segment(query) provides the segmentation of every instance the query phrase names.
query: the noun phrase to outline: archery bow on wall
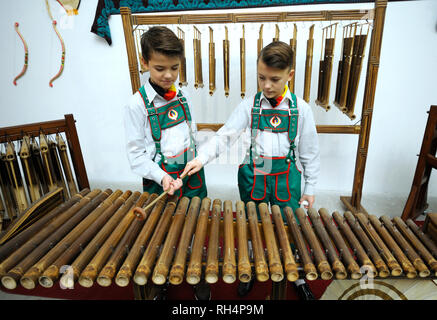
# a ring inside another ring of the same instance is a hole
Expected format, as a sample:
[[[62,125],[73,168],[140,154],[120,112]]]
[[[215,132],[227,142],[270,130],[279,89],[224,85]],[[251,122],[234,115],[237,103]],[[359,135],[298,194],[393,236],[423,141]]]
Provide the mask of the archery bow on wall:
[[[24,64],[21,72],[14,78],[13,83],[15,85],[17,85],[17,80],[22,77],[25,73],[27,69],[28,65],[28,47],[26,42],[18,29],[19,25],[19,23],[17,22],[15,22],[15,29],[20,38],[23,43],[25,53],[24,60]]]

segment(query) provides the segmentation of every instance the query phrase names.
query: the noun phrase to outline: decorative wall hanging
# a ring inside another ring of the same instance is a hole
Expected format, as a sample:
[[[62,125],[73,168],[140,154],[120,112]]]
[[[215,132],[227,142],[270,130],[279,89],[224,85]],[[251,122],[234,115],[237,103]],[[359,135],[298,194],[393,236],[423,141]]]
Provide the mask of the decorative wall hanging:
[[[27,69],[28,65],[28,47],[26,42],[18,29],[19,25],[19,23],[17,22],[15,22],[15,29],[21,40],[23,44],[25,53],[24,60],[24,64],[21,72],[14,78],[13,83],[15,85],[17,85],[17,80],[22,77],[25,73]]]
[[[61,65],[59,70],[57,74],[51,79],[49,83],[50,87],[53,87],[53,81],[54,81],[58,78],[59,78],[62,73],[64,68],[65,58],[65,47],[64,42],[60,34],[57,29],[57,23],[55,19],[53,18],[48,1],[49,0],[45,0],[48,13],[52,22],[53,28],[56,34],[60,41],[62,49]]]
[[[67,15],[77,15],[78,13],[78,9],[80,4],[80,0],[57,0],[58,3],[64,8],[67,13]]]

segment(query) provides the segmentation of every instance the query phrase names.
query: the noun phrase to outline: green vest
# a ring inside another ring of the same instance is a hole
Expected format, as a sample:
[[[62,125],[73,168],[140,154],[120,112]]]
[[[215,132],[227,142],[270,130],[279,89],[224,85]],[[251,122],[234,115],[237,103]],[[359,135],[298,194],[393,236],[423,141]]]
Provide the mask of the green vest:
[[[295,147],[295,140],[297,135],[298,125],[298,113],[296,97],[292,92],[288,110],[262,109],[260,104],[261,92],[258,92],[255,96],[254,102],[251,113],[251,144],[249,149],[243,162],[239,167],[238,174],[238,184],[241,200],[245,202],[252,201],[257,203],[264,202],[277,205],[282,208],[289,205],[294,211],[299,207],[299,202],[301,195],[301,173],[296,166]],[[288,132],[288,136],[290,143],[290,147],[287,155],[282,157],[270,157],[261,155],[257,152],[255,140],[258,132],[258,130],[276,133]]]
[[[157,108],[149,101],[143,85],[139,91],[141,95],[148,113],[148,120],[150,124],[152,136],[155,143],[156,152],[154,158],[159,154],[161,158],[158,164],[163,170],[175,179],[180,177],[184,169],[187,162],[193,160],[197,154],[193,133],[191,129],[191,116],[186,99],[179,90],[177,96],[179,99]],[[190,138],[190,146],[177,155],[170,157],[165,157],[161,150],[161,141],[162,131],[175,126],[184,121],[187,122]],[[189,177],[184,178],[183,185],[175,194],[179,193],[179,198],[183,196],[191,198],[195,196],[202,198],[207,197],[207,192],[205,180],[204,169]],[[163,187],[151,180],[143,178],[143,191],[159,194],[163,192]]]

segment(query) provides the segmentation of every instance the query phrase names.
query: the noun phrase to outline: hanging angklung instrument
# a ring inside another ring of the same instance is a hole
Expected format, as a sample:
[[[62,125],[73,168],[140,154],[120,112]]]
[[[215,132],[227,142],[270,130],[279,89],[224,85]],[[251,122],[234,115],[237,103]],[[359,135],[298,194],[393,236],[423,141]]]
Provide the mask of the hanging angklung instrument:
[[[209,29],[210,38],[209,49],[209,95],[210,93],[211,97],[216,89],[216,69],[215,48],[215,44],[213,40],[213,30],[210,26]]]
[[[263,47],[263,34],[262,36],[263,28],[263,24],[261,24],[259,32],[259,37],[257,41],[257,57],[259,57],[259,55]],[[257,85],[257,90],[259,93],[260,89],[258,81],[258,76],[256,77]]]
[[[42,159],[42,163],[44,172],[46,178],[47,184],[49,191],[52,191],[56,189],[57,185],[56,177],[54,171],[52,160],[52,158],[50,154],[50,150],[48,141],[46,135],[41,132],[39,137],[40,149]]]
[[[346,107],[347,109],[346,114],[349,118],[354,119],[354,110],[358,88],[362,67],[367,38],[370,27],[368,23],[360,26],[360,30],[359,34],[355,34],[354,38],[353,53],[351,64],[351,68],[348,89],[346,103]],[[367,25],[367,31],[363,32],[363,27]]]
[[[346,105],[346,100],[348,89],[351,68],[352,56],[352,51],[354,43],[354,39],[356,31],[357,23],[353,23],[344,27],[343,30],[342,53],[339,62],[337,80],[336,91],[335,95],[334,104],[336,106],[345,114],[347,110]]]
[[[40,185],[43,194],[45,194],[49,192],[48,185],[45,173],[41,155],[40,148],[36,139],[32,135],[30,147],[31,149],[31,157]]]
[[[179,71],[179,85],[180,87],[185,86],[187,86],[188,82],[187,84],[186,66],[186,62],[185,45],[185,32],[181,29],[178,27],[177,29],[178,37],[181,42],[184,49],[184,53],[182,58],[181,59],[181,65]]]
[[[31,158],[30,137],[25,135],[22,140],[19,152],[19,155],[25,179],[27,186],[27,188],[31,202],[37,201],[41,196],[40,188],[36,173]]]
[[[241,94],[241,98],[245,98],[246,86],[246,57],[245,36],[245,28],[243,24],[242,29],[242,38],[240,38],[240,78]]]
[[[23,181],[19,167],[18,161],[15,149],[14,143],[10,141],[7,143],[6,154],[6,161],[9,174],[9,178],[12,186],[14,196],[16,201],[19,214],[25,211],[28,206],[28,202],[25,191]]]
[[[142,33],[145,31],[142,29],[135,29],[134,32],[135,39],[134,41],[136,45],[138,54],[138,58],[140,69],[140,73],[143,74],[143,73],[148,71],[146,67],[143,62],[142,56],[141,45],[141,39]]]
[[[72,196],[78,192],[74,179],[73,173],[70,164],[67,152],[67,146],[61,134],[57,133],[56,136],[56,144],[61,161],[62,166],[65,176],[70,196]]]
[[[225,38],[223,41],[223,56],[224,76],[224,87],[225,97],[229,97],[229,91],[230,73],[229,68],[230,70],[230,43],[228,39],[228,30],[226,26],[225,27]]]
[[[53,141],[52,137],[49,137],[49,142],[48,140],[49,148],[49,153],[52,160],[53,167],[53,171],[55,175],[55,178],[57,186],[62,188],[64,191],[64,195],[67,199],[69,198],[69,194],[68,193],[67,188],[62,170],[61,164],[59,158],[57,151],[57,142]]]
[[[327,111],[330,109],[329,100],[331,82],[332,70],[334,51],[335,42],[337,27],[337,23],[331,25],[324,28],[323,29],[321,52],[321,57],[319,67],[319,72],[318,93],[316,103]],[[332,33],[334,28],[334,34]]]
[[[296,64],[296,59],[297,39],[297,28],[296,23],[294,23],[293,36],[293,37],[294,38],[290,39],[290,45],[293,51],[293,56],[292,69],[294,70],[294,74],[292,79],[288,82],[288,85],[290,92],[294,93],[295,91],[295,84]]]
[[[194,26],[193,25],[194,31],[193,45],[194,57],[195,81],[194,86],[196,89],[199,88],[203,88],[202,64],[201,51],[201,32]]]
[[[6,154],[0,149],[0,187],[3,194],[4,202],[5,209],[9,220],[11,220],[15,218],[17,214],[17,206],[15,201],[11,184],[9,177],[6,161]]]
[[[310,27],[309,32],[309,37],[307,41],[306,59],[305,68],[304,89],[303,97],[306,102],[308,103],[310,99],[311,79],[312,70],[313,52],[314,38],[313,40],[314,28],[314,24]]]
[[[272,42],[280,41],[279,40],[280,34],[280,30],[278,24],[276,24],[275,27],[275,36],[272,40]]]

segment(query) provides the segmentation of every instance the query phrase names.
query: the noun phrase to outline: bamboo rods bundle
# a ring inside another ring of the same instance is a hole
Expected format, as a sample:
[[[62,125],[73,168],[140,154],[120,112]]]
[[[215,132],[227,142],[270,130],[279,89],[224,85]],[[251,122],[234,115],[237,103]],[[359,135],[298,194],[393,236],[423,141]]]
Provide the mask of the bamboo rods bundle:
[[[209,29],[210,36],[209,51],[209,95],[210,93],[211,97],[216,89],[216,69],[215,48],[215,44],[213,40],[213,30],[210,26]]]
[[[288,82],[288,85],[290,92],[295,93],[295,84],[296,64],[296,60],[297,40],[297,28],[296,23],[294,23],[293,34],[293,38],[290,39],[290,45],[293,51],[293,55],[292,70],[294,70],[294,74],[292,79]]]
[[[335,225],[332,219],[325,208],[320,208],[319,213],[329,234],[330,235],[339,251],[339,254],[346,266],[347,270],[351,275],[351,279],[357,279],[361,278],[361,274],[359,265],[355,260],[348,248],[346,243],[339,231]],[[355,239],[355,244],[359,241]]]
[[[42,159],[42,166],[44,174],[46,178],[46,181],[49,192],[50,191],[54,190],[56,187],[56,180],[55,175],[53,171],[53,167],[52,160],[50,156],[49,144],[48,143],[46,136],[42,133],[40,133],[39,139],[40,147],[40,151]]]
[[[242,38],[240,38],[240,78],[241,98],[245,98],[246,88],[246,55],[245,34],[245,29],[243,24],[242,29]]]
[[[267,249],[268,259],[270,273],[270,277],[274,282],[278,282],[283,281],[284,275],[278,248],[270,215],[267,203],[259,203],[258,208],[260,213],[262,224],[265,241]]]
[[[43,194],[45,194],[49,192],[47,181],[43,166],[42,159],[40,151],[40,148],[34,136],[33,138],[32,136],[30,145],[31,153],[31,157],[41,188]]]
[[[49,144],[49,154],[52,160],[53,168],[54,175],[57,186],[61,187],[64,191],[64,195],[65,199],[69,199],[69,194],[67,188],[62,171],[62,170],[59,158],[57,152],[57,144],[53,140],[49,139],[48,146]]]
[[[61,161],[62,165],[63,171],[65,175],[70,196],[72,196],[78,192],[77,189],[68,157],[67,152],[67,147],[65,142],[61,135],[62,134],[57,133],[56,138],[57,146]]]
[[[38,279],[44,271],[47,268],[63,253],[65,249],[69,247],[84,231],[90,227],[93,223],[106,209],[110,207],[117,198],[122,195],[122,190],[117,190],[111,194],[76,225],[52,248],[30,268],[23,275],[20,280],[21,285],[27,289],[31,289],[35,288]]]
[[[394,225],[390,219],[386,215],[379,218],[384,224],[385,227],[403,250],[410,260],[419,273],[419,277],[428,277],[431,273],[423,261],[413,248]]]
[[[306,217],[304,210],[301,208],[296,208],[296,215],[299,220],[302,231],[311,248],[313,251],[316,264],[318,270],[319,270],[321,278],[324,280],[328,280],[332,278],[333,274],[330,266],[319,242]]]
[[[111,253],[112,249],[116,247],[121,238],[124,234],[132,222],[135,218],[135,214],[131,208],[104,243],[97,253],[93,258],[88,264],[82,272],[78,280],[79,284],[84,287],[91,287],[98,274]],[[144,191],[139,198],[135,206],[142,206],[147,200],[150,194]]]
[[[224,214],[223,212],[224,219],[224,244],[223,265],[222,269],[223,277],[223,281],[226,283],[231,283],[235,282],[236,278],[236,267],[235,247],[235,243],[233,221],[233,216],[232,203],[229,199],[224,202]]]
[[[181,236],[175,256],[173,264],[170,271],[169,282],[172,284],[177,285],[183,282],[187,258],[188,251],[193,237],[195,226],[199,212],[201,202],[199,197],[194,197],[191,201],[185,221]]]
[[[313,51],[314,41],[313,37],[314,31],[314,24],[310,27],[309,32],[309,37],[307,41],[306,58],[305,68],[304,89],[303,97],[306,102],[309,103],[310,98],[311,80],[312,69],[313,59]]]
[[[206,282],[211,284],[218,282],[219,265],[218,261],[219,249],[218,245],[219,243],[219,230],[220,222],[221,208],[222,204],[220,199],[214,199],[212,207],[211,220],[211,224],[209,237],[207,257],[205,273],[205,278]]]
[[[302,233],[297,221],[291,208],[289,207],[285,207],[284,210],[289,228],[289,232],[292,239],[295,245],[302,264],[306,279],[311,280],[315,280],[318,276],[316,268],[310,256]]]
[[[185,32],[181,29],[178,27],[177,29],[178,37],[184,49],[184,54],[182,58],[181,59],[181,65],[179,71],[179,85],[180,87],[185,86],[187,86],[188,82],[187,84],[186,66],[186,62],[185,45]]]
[[[332,270],[334,271],[336,279],[342,280],[346,278],[347,274],[346,270],[337,253],[335,248],[332,243],[326,230],[323,225],[321,219],[314,208],[309,208],[307,211],[315,230],[325,249],[326,249],[328,258],[332,266]]]
[[[269,278],[269,274],[268,267],[264,253],[262,240],[258,225],[258,222],[256,205],[253,201],[249,201],[246,205],[250,231],[253,248],[253,252],[255,268],[255,272],[257,280],[261,282],[266,282]]]
[[[134,192],[125,203],[123,203],[111,217],[107,223],[101,228],[93,239],[83,248],[80,243],[80,248],[81,252],[74,260],[63,275],[61,276],[60,281],[61,285],[65,288],[74,288],[74,284],[79,277],[82,271],[88,263],[96,254],[109,236],[122,219],[135,203],[138,203],[138,199],[140,196],[140,192]],[[72,247],[73,249],[78,247]]]
[[[172,260],[174,256],[175,249],[177,245],[177,242],[182,231],[182,229],[186,216],[187,208],[184,210],[177,210],[173,217],[172,223],[168,232],[167,236],[163,245],[159,256],[155,264],[152,276],[152,280],[154,284],[160,285],[165,284]],[[195,197],[191,200],[190,207],[195,207],[199,208],[200,204],[200,197]]]
[[[17,206],[19,213],[23,213],[29,204],[26,196],[24,186],[19,167],[14,145],[12,142],[8,142],[6,150],[6,162],[8,170],[10,182],[12,187],[13,193]]]
[[[245,210],[245,205],[243,201],[236,201],[236,217],[237,225],[238,247],[238,279],[242,282],[249,282],[252,276],[251,267],[249,258],[248,243],[247,224],[247,220]]]
[[[8,220],[13,220],[16,216],[17,207],[15,202],[13,193],[6,163],[6,154],[0,151],[0,186],[5,202],[5,209],[7,214]]]
[[[38,200],[41,196],[40,188],[37,179],[36,173],[31,160],[30,139],[28,136],[24,136],[22,140],[21,145],[19,152],[19,155],[26,183],[31,204],[32,203]]]
[[[435,243],[424,233],[423,233],[417,225],[411,219],[407,219],[405,222],[414,233],[422,242],[427,248],[433,256],[437,258],[437,247]]]
[[[141,258],[141,254],[145,252],[144,251],[148,241],[152,234],[163,210],[167,199],[166,197],[165,197],[157,201],[148,218],[133,245],[127,257],[123,263],[118,273],[117,273],[115,281],[118,286],[123,287],[128,285],[136,267],[138,263]],[[158,195],[152,194],[151,198]]]
[[[191,255],[186,274],[186,281],[190,284],[194,285],[200,282],[201,278],[202,268],[202,257],[206,234],[207,230],[208,218],[210,209],[211,201],[209,198],[202,199],[201,207],[199,215],[192,248]]]
[[[145,285],[151,272],[153,268],[153,264],[157,255],[162,242],[168,229],[173,213],[176,208],[176,204],[173,202],[167,202],[166,206],[163,212],[155,230],[152,237],[149,242],[147,248],[144,253],[137,267],[133,277],[134,282],[139,285]],[[188,206],[189,198],[184,197],[179,200],[177,208],[179,210],[185,212]]]
[[[193,25],[194,31],[193,43],[194,61],[194,67],[195,81],[194,86],[196,89],[201,88],[203,88],[202,62],[201,53],[201,32],[194,26]]]
[[[230,43],[228,39],[228,30],[226,26],[225,27],[225,38],[223,41],[223,57],[224,77],[224,87],[225,97],[229,97],[230,76]]]

